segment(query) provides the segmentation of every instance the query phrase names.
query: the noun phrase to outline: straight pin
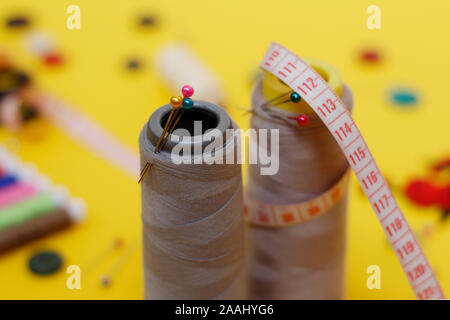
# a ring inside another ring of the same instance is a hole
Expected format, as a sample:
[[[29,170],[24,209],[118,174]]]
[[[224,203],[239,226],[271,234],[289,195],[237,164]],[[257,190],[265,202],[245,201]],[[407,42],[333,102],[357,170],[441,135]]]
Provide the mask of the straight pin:
[[[177,113],[175,114],[173,123],[168,131],[168,132],[160,146],[156,151],[158,153],[162,150],[167,142],[171,134],[172,134],[180,120],[185,110],[189,110],[190,109],[194,106],[193,100],[189,97],[193,95],[194,91],[192,87],[185,85],[187,86],[183,86],[182,91],[184,97],[183,100],[182,105],[182,109],[177,118]]]
[[[167,135],[163,141],[163,143],[161,145],[160,150],[164,147],[168,140],[170,136],[173,132],[176,126],[181,118],[182,115],[184,111],[184,109],[183,109],[180,114],[178,118],[175,121],[172,127]]]
[[[256,112],[252,109],[249,109],[241,107],[236,107],[236,108],[245,112],[244,115],[251,114],[249,113],[253,113]]]
[[[158,141],[155,150],[157,150],[158,149],[161,142],[167,131],[170,126],[172,118],[175,112],[176,109],[177,111],[182,104],[182,98],[179,96],[172,96],[170,100],[170,104],[172,105],[172,109],[169,116],[168,120],[166,122],[163,132]]]
[[[167,120],[162,133],[156,145],[154,153],[159,153],[166,144],[168,139],[174,130],[176,126],[180,120],[182,115],[184,111],[192,108],[194,104],[193,100],[190,97],[194,94],[194,90],[190,85],[186,85],[182,87],[182,91],[183,99],[179,96],[171,96],[170,102],[172,109]],[[149,170],[152,164],[147,162],[141,172],[140,177],[137,183],[141,183],[144,179]]]
[[[86,273],[89,272],[100,264],[104,261],[111,257],[115,252],[123,248],[124,244],[125,244],[124,240],[120,237],[117,237],[113,239],[113,240],[108,246],[107,248],[102,249],[102,251],[98,253],[89,260],[86,264],[82,266],[82,270]]]
[[[160,137],[161,143],[155,147],[155,153],[159,153],[162,149],[163,145],[163,143],[172,132],[173,130],[174,124],[184,111],[182,108],[178,108],[175,112],[171,122],[168,127],[168,130]],[[180,111],[181,109],[181,113]]]
[[[292,90],[289,91],[274,98],[268,101],[261,106],[261,107],[265,107],[267,105],[271,104],[276,101],[290,94],[292,94],[290,93],[294,91]]]
[[[112,265],[108,271],[100,277],[100,285],[104,287],[109,287],[118,274],[122,271],[138,247],[139,242],[135,240],[128,247],[121,255]]]
[[[301,96],[297,93],[296,92],[291,90],[292,91],[290,91],[271,100],[267,102],[260,106],[265,110],[266,110],[268,105],[273,104],[274,106],[289,102],[296,103],[300,102],[301,100]],[[291,94],[290,95],[289,99],[285,100],[280,102],[274,103],[273,102],[287,95],[289,94]]]
[[[142,170],[140,176],[140,180],[139,178],[138,183],[141,183],[145,177],[147,173],[151,166],[151,164],[147,162]]]

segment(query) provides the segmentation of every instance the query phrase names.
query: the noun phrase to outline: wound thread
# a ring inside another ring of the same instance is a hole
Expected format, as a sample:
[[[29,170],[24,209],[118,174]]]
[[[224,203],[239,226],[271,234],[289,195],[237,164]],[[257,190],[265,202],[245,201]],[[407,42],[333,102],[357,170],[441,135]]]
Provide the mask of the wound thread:
[[[248,224],[249,275],[250,299],[344,299],[344,271],[346,236],[346,220],[347,200],[346,194],[335,205],[322,215],[302,224],[276,228],[264,227]],[[338,145],[321,121],[315,121],[316,115],[309,115],[312,120],[306,127],[299,128],[297,124],[284,120],[296,114],[276,108],[264,109],[260,107],[266,102],[262,94],[262,85],[260,81],[253,91],[252,100],[253,114],[251,120],[251,127],[257,129],[279,129],[280,141],[280,164],[278,173],[271,176],[260,176],[260,164],[250,165],[246,193],[255,200],[276,205],[294,204],[314,198],[331,188],[344,175],[348,168],[348,164]],[[350,109],[353,104],[351,94],[348,88],[344,86],[343,97]]]
[[[140,146],[141,168],[148,162],[152,165],[151,170],[141,184],[144,255],[145,295],[146,299],[245,299],[247,295],[246,275],[244,268],[244,232],[241,169],[240,164],[182,164],[176,165],[172,162],[170,152],[174,144],[169,141],[160,153],[153,153],[159,136],[163,129],[162,120],[172,108],[168,104],[155,112],[142,130],[139,142]],[[210,112],[216,119],[216,127],[224,133],[226,129],[237,128],[223,109],[216,105],[202,101],[195,101],[192,118],[185,117],[195,122],[195,110]],[[236,144],[231,148],[225,148],[233,141],[223,140],[224,158],[232,150],[236,155]]]

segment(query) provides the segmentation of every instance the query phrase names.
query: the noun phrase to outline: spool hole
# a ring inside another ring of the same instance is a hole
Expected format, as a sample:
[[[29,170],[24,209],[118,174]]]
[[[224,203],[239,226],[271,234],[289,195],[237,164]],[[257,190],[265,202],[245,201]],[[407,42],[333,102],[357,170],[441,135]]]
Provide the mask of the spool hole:
[[[217,115],[207,110],[200,108],[194,106],[193,108],[188,110],[184,110],[183,114],[175,129],[186,129],[192,137],[195,134],[194,129],[194,121],[201,121],[202,134],[204,134],[207,130],[216,128],[218,124],[218,120]],[[161,125],[163,129],[170,115],[170,111],[169,110],[161,119]]]

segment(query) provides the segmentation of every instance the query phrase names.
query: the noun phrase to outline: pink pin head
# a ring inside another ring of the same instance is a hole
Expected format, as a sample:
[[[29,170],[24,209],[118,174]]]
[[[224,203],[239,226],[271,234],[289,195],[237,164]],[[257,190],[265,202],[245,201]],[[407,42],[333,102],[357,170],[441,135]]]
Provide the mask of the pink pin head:
[[[194,93],[194,90],[190,85],[186,85],[182,87],[182,91],[183,97],[187,98],[191,97]]]

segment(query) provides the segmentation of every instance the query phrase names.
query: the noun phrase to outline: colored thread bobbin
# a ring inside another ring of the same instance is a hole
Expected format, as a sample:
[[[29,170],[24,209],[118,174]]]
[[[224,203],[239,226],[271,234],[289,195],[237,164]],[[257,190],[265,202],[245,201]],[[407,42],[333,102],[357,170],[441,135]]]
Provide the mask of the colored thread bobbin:
[[[4,148],[0,148],[0,164],[3,174],[3,178],[8,177],[15,179],[8,179],[14,182],[0,188],[0,253],[24,243],[65,227],[74,222],[80,221],[84,216],[84,206],[74,199],[67,199],[67,193],[65,189],[61,187],[56,189],[50,188],[49,182],[44,176],[38,175],[36,170],[32,166],[22,164],[19,159],[12,155]]]
[[[0,190],[0,209],[4,208],[10,205],[23,200],[37,193],[37,189],[34,185],[27,183],[20,182],[8,186]]]

